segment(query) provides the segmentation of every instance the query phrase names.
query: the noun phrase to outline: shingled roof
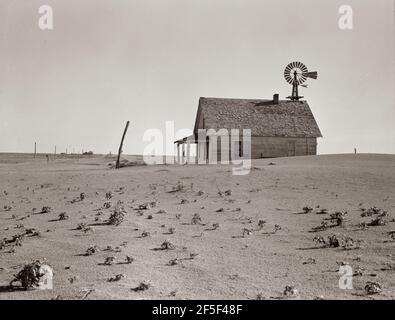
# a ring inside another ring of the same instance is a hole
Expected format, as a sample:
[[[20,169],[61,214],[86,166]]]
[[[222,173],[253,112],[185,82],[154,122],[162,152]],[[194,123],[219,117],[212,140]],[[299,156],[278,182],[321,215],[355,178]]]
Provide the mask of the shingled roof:
[[[199,101],[199,105],[195,123],[194,132],[196,135],[200,117],[204,118],[205,129],[213,129],[217,130],[222,128],[229,129],[251,129],[251,136],[282,137],[323,137],[307,102],[305,101],[296,101],[280,100],[278,104],[274,104],[273,100],[239,99],[215,98],[208,98],[202,97]]]

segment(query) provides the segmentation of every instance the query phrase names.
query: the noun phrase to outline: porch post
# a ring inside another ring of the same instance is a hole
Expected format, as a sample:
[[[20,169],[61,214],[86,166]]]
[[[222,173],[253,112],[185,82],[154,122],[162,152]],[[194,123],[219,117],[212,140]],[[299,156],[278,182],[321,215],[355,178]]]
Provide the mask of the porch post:
[[[190,161],[190,142],[188,139],[187,144],[187,158],[186,162],[189,163]]]
[[[200,153],[199,148],[200,148],[199,143],[197,140],[196,145],[196,151],[195,164],[198,164],[199,162]]]
[[[177,143],[177,164],[180,164],[180,152],[179,143]]]

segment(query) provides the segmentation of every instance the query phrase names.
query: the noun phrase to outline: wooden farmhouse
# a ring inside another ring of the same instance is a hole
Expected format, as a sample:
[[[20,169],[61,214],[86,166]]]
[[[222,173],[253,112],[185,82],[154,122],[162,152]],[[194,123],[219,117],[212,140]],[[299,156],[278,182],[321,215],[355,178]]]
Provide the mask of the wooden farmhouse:
[[[240,135],[243,129],[250,129],[251,134],[250,155],[251,159],[263,158],[286,157],[310,155],[317,155],[317,138],[322,135],[309,106],[306,101],[296,101],[280,100],[276,93],[272,100],[213,98],[200,98],[193,132],[191,136],[176,141],[178,163],[190,162],[190,144],[196,144],[196,163],[209,163],[223,160],[225,154],[233,152],[238,154],[233,157],[240,158],[246,156],[243,151],[245,147],[242,136],[235,147],[231,148],[232,139],[226,139],[225,144],[220,142],[224,136],[218,135],[217,141],[212,140],[205,136],[201,138],[199,132],[211,130],[218,132],[224,129],[230,134],[232,129],[239,129]],[[212,147],[216,142],[217,148]],[[229,158],[233,159],[231,154]]]

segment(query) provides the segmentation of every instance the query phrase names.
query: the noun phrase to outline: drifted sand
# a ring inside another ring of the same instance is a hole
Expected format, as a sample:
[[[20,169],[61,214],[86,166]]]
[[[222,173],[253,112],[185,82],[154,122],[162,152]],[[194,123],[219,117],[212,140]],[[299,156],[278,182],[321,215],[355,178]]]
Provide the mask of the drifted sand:
[[[0,155],[0,238],[10,238],[28,228],[36,228],[42,235],[38,237],[25,237],[22,247],[15,247],[15,253],[10,253],[11,245],[0,250],[0,299],[80,299],[88,289],[94,289],[86,298],[91,299],[248,299],[282,297],[285,285],[296,286],[302,299],[313,299],[319,296],[329,299],[395,299],[395,243],[387,233],[395,230],[395,203],[395,155],[355,155],[335,155],[255,160],[250,174],[246,176],[232,176],[231,166],[164,165],[131,167],[114,170],[108,168],[109,159],[100,156],[83,159],[60,159],[47,163],[45,159]],[[6,286],[25,262],[45,258],[54,269],[54,290],[11,291]],[[360,249],[322,248],[313,242],[314,236],[326,236],[331,234],[348,236],[362,241]],[[344,225],[315,233],[309,231],[329,215],[315,214],[318,205],[331,213],[337,210],[347,210]],[[117,227],[103,224],[114,209],[102,209],[101,221],[95,221],[97,210],[108,200],[113,205],[122,200],[127,213],[125,221]],[[388,211],[387,225],[361,229],[357,224],[370,221],[373,217],[361,217],[360,207],[367,208],[375,206]],[[348,262],[354,270],[361,269],[363,274],[354,277],[352,290],[339,289],[338,262]],[[366,281],[376,281],[382,284],[382,294],[367,297],[363,294]],[[139,204],[157,201],[156,207],[142,212],[141,217],[135,209]],[[166,238],[176,246],[175,250],[155,250]],[[174,266],[167,265],[171,259],[189,257],[191,253],[199,254],[193,259],[185,260]],[[147,280],[152,285],[148,290],[136,292],[130,289]],[[191,225],[191,219],[196,212],[201,216],[203,225]],[[52,213],[33,214],[33,207],[40,211],[43,206],[51,206]],[[90,245],[98,245],[98,252],[90,256],[83,256]],[[92,231],[84,232],[75,228],[82,222],[92,226]],[[115,264],[109,266],[101,265],[107,256],[116,256]],[[185,189],[179,192],[168,193],[179,181]],[[108,246],[116,247],[121,245],[122,253],[103,250]],[[125,278],[115,282],[106,281],[117,274],[124,274]],[[313,213],[299,214],[304,206],[314,207]],[[63,221],[57,221],[60,212],[66,212],[70,219]],[[130,264],[124,264],[126,254],[136,259]],[[243,228],[252,229],[252,234],[241,237]],[[86,196],[84,200],[70,203],[83,192]],[[266,220],[262,230],[257,231],[258,220]],[[231,195],[218,195],[219,191],[231,190]],[[219,229],[207,231],[214,223],[219,223]],[[310,257],[316,260],[316,264],[304,264]],[[114,198],[106,200],[105,195],[111,190]],[[151,237],[141,237],[142,231],[149,231]],[[2,211],[5,205],[12,205],[11,211]],[[175,234],[166,234],[170,227],[175,228]],[[282,229],[272,233],[276,224]]]

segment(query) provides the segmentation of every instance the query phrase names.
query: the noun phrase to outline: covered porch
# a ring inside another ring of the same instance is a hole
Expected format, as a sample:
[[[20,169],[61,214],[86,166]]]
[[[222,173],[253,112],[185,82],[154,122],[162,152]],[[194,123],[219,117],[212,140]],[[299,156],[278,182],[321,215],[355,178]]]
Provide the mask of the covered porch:
[[[208,142],[206,136],[198,138],[198,134],[192,134],[192,135],[182,138],[173,142],[175,143],[177,149],[176,151],[175,162],[178,164],[186,164],[190,163],[199,164],[206,164],[208,156],[207,155],[207,149]],[[194,158],[191,155],[191,148],[193,144],[196,150]]]
[[[175,159],[175,163],[183,165],[191,163],[198,164],[215,164],[220,163],[224,164],[229,163],[234,160],[242,159],[244,151],[246,156],[249,152],[250,148],[244,149],[242,144],[243,139],[239,134],[235,135],[229,134],[227,130],[210,132],[204,131],[197,134],[193,134],[175,141],[174,142],[177,148]],[[195,157],[191,157],[191,145],[194,144],[195,151]]]

